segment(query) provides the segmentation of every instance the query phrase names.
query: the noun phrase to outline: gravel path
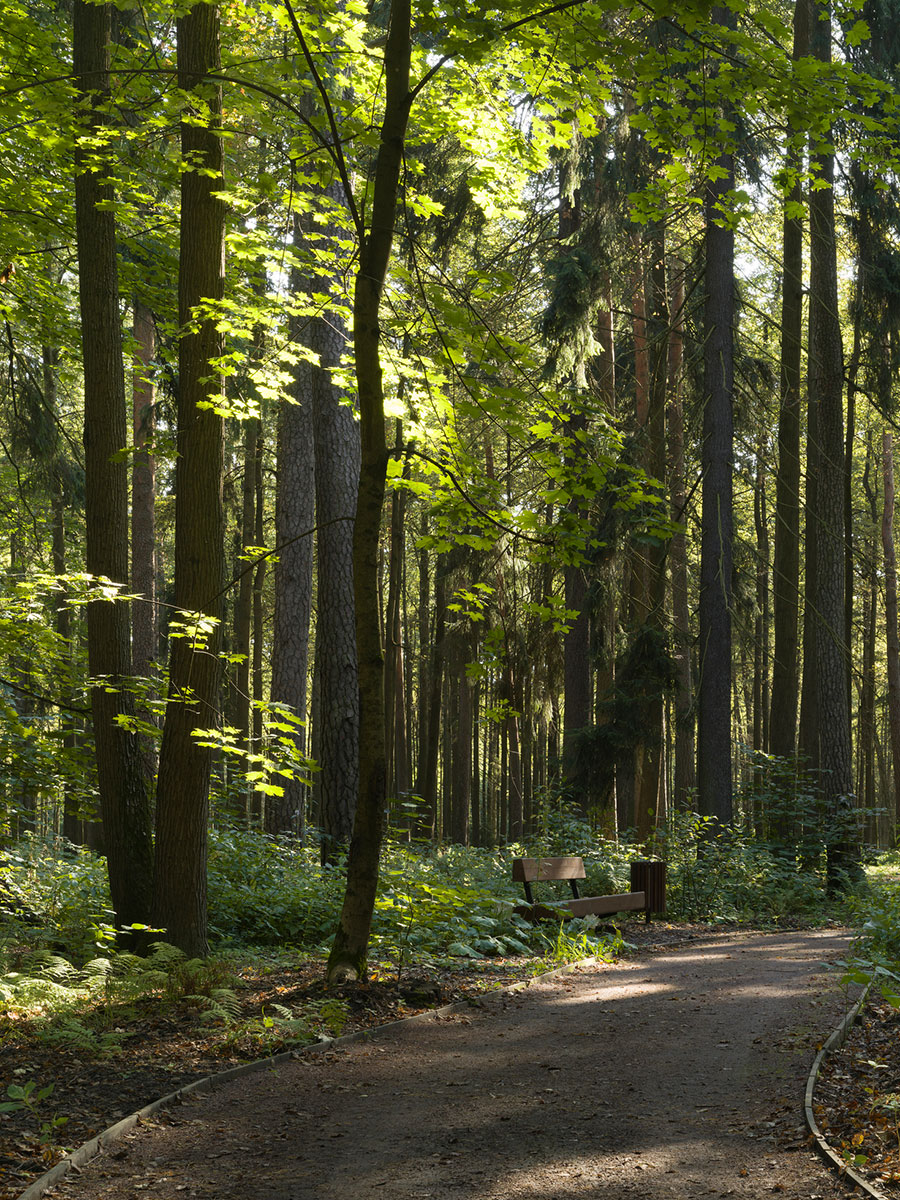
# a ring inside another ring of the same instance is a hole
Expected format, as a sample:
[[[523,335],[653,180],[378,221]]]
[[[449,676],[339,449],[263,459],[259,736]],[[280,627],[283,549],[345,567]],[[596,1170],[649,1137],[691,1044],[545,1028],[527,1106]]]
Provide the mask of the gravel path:
[[[817,1044],[838,1021],[845,1000],[822,962],[842,956],[848,940],[840,934],[813,931],[766,935],[723,935],[660,954],[550,980],[470,1012],[408,1025],[379,1039],[296,1061],[232,1082],[140,1128],[55,1189],[52,1196],[96,1200],[175,1200],[179,1196],[240,1200],[415,1200],[540,1200],[781,1196],[793,1200],[834,1200],[849,1193],[808,1148],[801,1127],[802,1087]]]

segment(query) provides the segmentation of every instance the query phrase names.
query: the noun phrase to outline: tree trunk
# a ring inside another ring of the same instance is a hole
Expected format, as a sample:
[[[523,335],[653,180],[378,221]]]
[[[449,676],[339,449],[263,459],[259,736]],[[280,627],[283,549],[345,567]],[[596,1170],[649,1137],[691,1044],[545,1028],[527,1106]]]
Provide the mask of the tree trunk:
[[[818,406],[811,394],[808,398],[807,412],[804,567],[804,594],[802,654],[803,659],[798,734],[798,757],[803,768],[814,772],[818,770],[820,758],[817,670],[815,646],[817,621],[815,605],[818,545],[817,531],[819,519],[817,496],[819,472]]]
[[[890,806],[896,820],[900,821],[900,719],[900,632],[898,626],[897,572],[893,530],[895,500],[892,434],[888,429],[883,432],[883,459],[884,503],[881,530],[884,561],[886,651],[890,739],[892,756],[893,802]]]
[[[390,543],[388,594],[386,615],[387,647],[385,674],[385,694],[386,744],[388,759],[387,790],[389,798],[394,799],[410,791],[407,763],[403,641],[401,616],[404,570],[406,490],[396,488],[391,497]],[[395,454],[402,455],[402,431],[399,419],[396,423]],[[404,466],[404,475],[408,477],[408,462]]]
[[[76,150],[75,200],[84,373],[86,563],[89,574],[128,587],[128,500],[127,467],[122,454],[127,444],[126,401],[119,303],[113,187],[104,181],[104,169],[95,170],[89,141],[103,128],[110,91],[111,7],[76,0],[74,7],[73,69],[83,104],[86,142]],[[88,657],[91,677],[105,681],[90,690],[101,809],[112,902],[119,927],[149,921],[152,880],[151,820],[137,738],[119,723],[135,713],[131,695],[119,689],[123,679],[132,673],[128,604],[98,600],[88,605]]]
[[[135,675],[150,679],[157,674],[156,661],[158,650],[159,629],[156,580],[158,567],[155,508],[156,492],[156,461],[151,448],[156,429],[154,367],[156,351],[156,328],[152,312],[139,297],[134,296],[133,334],[135,343],[133,379],[133,461],[131,499],[131,591],[140,598],[132,603],[132,669]],[[158,743],[155,738],[141,735],[139,741],[148,789],[157,773]],[[139,717],[149,723],[156,723],[156,718],[148,708],[142,706]]]
[[[669,543],[674,634],[673,656],[675,661],[676,679],[674,726],[675,730],[673,803],[677,809],[688,810],[694,805],[696,785],[696,769],[694,727],[694,702],[691,651],[692,638],[689,603],[686,537],[683,527],[686,520],[687,497],[686,493],[682,388],[685,289],[684,282],[684,263],[675,263],[671,276],[672,309],[668,367],[669,410],[668,414],[671,510],[672,518],[680,527]]]
[[[354,610],[354,517],[360,480],[360,429],[352,408],[333,378],[347,347],[348,336],[343,320],[333,311],[326,317],[310,318],[309,343],[318,355],[319,365],[313,372],[312,407],[315,456],[317,574],[315,654],[321,689],[320,769],[318,779],[323,862],[333,862],[350,843],[359,786],[360,702]],[[337,235],[337,229],[303,223],[304,236],[309,240],[312,230],[328,244]],[[314,275],[314,289],[330,295],[338,285],[332,273]],[[321,195],[336,204],[343,201],[339,183],[323,188]],[[377,556],[377,541],[371,553]]]
[[[423,691],[420,702],[424,711],[425,722],[420,750],[416,791],[424,803],[419,825],[420,836],[434,837],[437,827],[437,786],[441,725],[441,710],[446,613],[446,569],[439,561],[435,568],[434,593],[434,629],[430,653],[430,664],[427,675],[428,687]]]
[[[878,585],[877,568],[873,567],[869,573],[868,587],[863,608],[864,641],[862,671],[859,693],[859,709],[857,742],[859,791],[866,815],[867,840],[882,848],[890,843],[881,837],[879,814],[876,810],[877,797],[875,761],[875,736],[876,708],[875,669],[876,649],[878,637],[877,610]]]
[[[251,687],[253,706],[251,717],[250,743],[251,753],[261,753],[263,746],[263,703],[265,698],[264,643],[265,610],[264,597],[264,588],[268,559],[260,555],[253,570],[252,666]],[[265,542],[265,514],[264,510],[265,496],[263,477],[264,440],[263,431],[264,421],[262,415],[256,440],[254,469],[255,489],[255,546],[263,546]],[[251,801],[251,816],[257,828],[263,827],[262,792],[254,791]],[[275,798],[266,796],[266,809]]]
[[[704,317],[704,403],[702,469],[702,515],[699,615],[698,759],[698,799],[700,812],[730,823],[732,816],[731,735],[731,656],[733,408],[734,234],[722,221],[720,209],[734,185],[733,155],[725,153],[716,160],[721,176],[705,185],[704,205],[706,229],[706,299]],[[725,26],[732,20],[726,9],[714,8],[713,19]]]
[[[508,816],[508,837],[511,842],[520,842],[524,836],[524,819],[521,744],[518,713],[521,707],[516,680],[508,649],[506,664],[504,668],[504,681],[503,696],[508,702],[509,706],[504,721],[508,758],[507,774]]]
[[[563,753],[568,777],[572,755],[571,740],[590,724],[592,714],[591,691],[592,679],[585,563],[566,563],[564,570],[564,593],[566,609],[577,614],[564,636],[563,643],[564,706]],[[560,192],[559,199],[558,233],[562,254],[571,253],[571,244],[578,234],[581,223],[580,191],[574,184],[571,162],[567,159],[559,169]],[[588,426],[581,397],[585,387],[585,362],[577,360],[568,383],[576,397],[575,405],[569,409],[566,433],[569,444],[566,456],[569,467],[577,471],[578,459],[584,455],[584,437]],[[569,511],[577,516],[582,512],[583,504],[576,496],[568,504]],[[582,807],[587,797],[579,797]]]
[[[401,167],[412,96],[410,92],[411,24],[410,0],[392,0],[384,61],[385,87],[384,114],[371,192],[371,227],[362,240],[354,298],[354,352],[360,411],[362,454],[354,534],[353,555],[360,706],[359,795],[349,856],[346,890],[327,972],[329,981],[364,976],[370,928],[376,893],[385,801],[384,688],[377,572],[377,563],[388,456],[385,438],[384,390],[381,360],[379,314],[395,226]]]
[[[799,669],[798,640],[799,623],[801,426],[801,373],[803,293],[803,220],[787,208],[783,220],[783,272],[782,285],[780,405],[778,431],[778,463],[776,479],[773,585],[774,646],[770,719],[770,752],[780,757],[791,758],[796,751]],[[809,33],[808,0],[795,0],[793,54],[794,61],[807,55]],[[796,183],[787,200],[795,206],[803,199],[800,183]],[[798,166],[792,156],[789,166]]]
[[[312,598],[315,495],[314,479],[315,463],[312,424],[313,365],[302,358],[294,367],[290,401],[278,407],[275,525],[278,554],[274,574],[275,593],[272,644],[271,699],[286,706],[301,722],[291,735],[298,760],[307,752],[307,686]],[[266,807],[266,832],[305,835],[307,786],[299,772],[285,783],[282,797],[270,797]],[[294,315],[289,318],[289,335],[292,343],[305,344],[306,318]],[[291,276],[291,293],[297,301],[306,287],[306,272],[294,266]],[[294,213],[294,237],[298,245],[302,236],[298,215]]]
[[[153,374],[156,351],[156,332],[153,314],[140,298],[135,297],[133,327],[135,347],[133,398],[133,430],[134,458],[132,479],[131,554],[131,588],[141,599],[132,605],[132,641],[133,669],[136,675],[145,676],[153,673],[158,641],[156,590],[157,565],[155,505],[156,479],[156,463],[150,447],[155,433],[155,387]]]
[[[825,809],[833,828],[827,848],[829,885],[840,889],[857,868],[852,829],[852,759],[847,678],[848,664],[845,620],[844,473],[846,467],[842,403],[843,395],[843,359],[838,301],[834,207],[834,154],[826,150],[816,155],[817,176],[826,186],[810,192],[809,394],[818,411],[817,552],[815,598],[817,619],[815,644],[818,720],[828,735],[819,739]],[[831,9],[827,2],[813,4],[810,45],[813,56],[823,63],[831,60]]]
[[[649,362],[650,368],[647,417],[644,432],[646,441],[642,458],[648,476],[655,481],[655,489],[664,501],[666,470],[666,403],[668,356],[669,302],[666,275],[665,231],[661,222],[652,227],[648,245],[650,259],[648,276],[649,316],[647,327],[650,346]],[[665,794],[662,782],[663,696],[661,690],[650,699],[640,772],[636,771],[635,824],[638,840],[644,843],[660,819],[660,797]],[[666,584],[666,544],[660,539],[646,548],[646,625],[660,631],[664,628]]]
[[[238,555],[235,566],[239,579],[234,605],[232,653],[237,656],[230,708],[230,723],[237,729],[237,741],[247,756],[251,753],[252,734],[251,723],[251,675],[253,596],[253,571],[244,557],[247,547],[255,544],[256,514],[255,510],[257,454],[261,423],[257,417],[249,417],[243,424],[243,458],[241,484],[241,508]],[[236,802],[241,811],[234,811],[233,816],[243,824],[249,814],[247,806],[250,802],[250,790],[245,783],[241,790],[245,795],[244,802]]]
[[[215,4],[198,3],[177,21],[178,85],[186,92],[200,91],[208,118],[199,124],[187,119],[181,125],[181,159],[194,168],[182,170],[179,277],[179,355],[178,420],[175,520],[175,606],[188,622],[200,614],[209,630],[172,638],[169,694],[161,749],[157,796],[157,828],[154,921],[166,930],[165,938],[191,956],[204,956],[207,946],[206,862],[211,750],[199,745],[193,731],[218,724],[224,570],[223,419],[210,404],[223,390],[217,362],[223,350],[215,316],[204,315],[190,332],[186,331],[199,305],[221,301],[224,290],[225,205],[222,198],[224,159],[221,135],[221,87],[209,84],[208,75],[219,70],[219,10]]]
[[[54,628],[60,643],[60,658],[65,661],[64,701],[67,706],[71,703],[73,649],[71,643],[72,627],[68,585],[65,581],[67,560],[66,551],[66,492],[65,481],[66,465],[57,441],[52,462],[51,499],[52,524],[51,545],[53,569],[60,591],[54,613]],[[42,348],[42,369],[44,407],[55,424],[59,417],[57,373],[60,353],[56,347],[45,344]],[[67,779],[63,786],[63,810],[62,831],[65,838],[73,844],[83,844],[83,824],[72,786]],[[77,728],[73,714],[61,706],[59,713],[59,723],[65,749],[72,752],[77,744]]]
[[[765,440],[761,439],[757,452],[756,477],[754,492],[754,520],[757,543],[756,606],[754,629],[753,702],[752,710],[753,750],[759,752],[766,751],[768,746],[768,690],[769,668],[768,650],[769,646],[769,527],[766,501]]]
[[[452,636],[453,649],[452,656],[451,682],[455,692],[455,719],[452,726],[451,759],[451,811],[450,840],[460,845],[468,845],[471,803],[473,713],[471,685],[466,672],[466,666],[470,657],[470,642],[468,631],[463,627],[455,630]]]

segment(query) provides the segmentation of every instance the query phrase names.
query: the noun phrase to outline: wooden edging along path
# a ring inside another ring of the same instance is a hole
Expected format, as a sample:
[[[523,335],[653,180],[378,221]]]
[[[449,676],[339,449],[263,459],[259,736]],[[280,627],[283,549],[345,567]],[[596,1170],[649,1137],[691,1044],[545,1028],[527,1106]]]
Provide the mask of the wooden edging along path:
[[[77,1170],[93,1159],[101,1151],[121,1139],[143,1120],[151,1117],[160,1111],[182,1102],[186,1096],[208,1093],[231,1080],[261,1071],[309,1054],[320,1054],[349,1045],[389,1036],[399,1027],[442,1018],[452,1014],[488,1004],[494,1000],[525,989],[540,981],[572,973],[580,967],[589,967],[602,960],[588,957],[487,993],[483,997],[456,1002],[365,1030],[308,1044],[206,1076],[185,1085],[123,1118],[68,1154],[21,1193],[17,1200],[38,1200],[51,1188],[62,1181],[71,1170]]]

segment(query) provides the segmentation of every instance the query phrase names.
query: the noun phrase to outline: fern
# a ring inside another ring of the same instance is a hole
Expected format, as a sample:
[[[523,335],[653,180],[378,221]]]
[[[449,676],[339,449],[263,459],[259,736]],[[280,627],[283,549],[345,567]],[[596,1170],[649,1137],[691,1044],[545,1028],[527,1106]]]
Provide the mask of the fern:
[[[118,1052],[124,1039],[129,1035],[120,1031],[112,1031],[96,1032],[75,1017],[65,1017],[45,1027],[40,1033],[41,1040],[47,1044],[62,1046],[88,1053],[104,1058]]]
[[[38,950],[31,954],[23,965],[30,973],[51,979],[62,980],[71,980],[77,978],[78,972],[71,962],[60,955],[46,950]]]
[[[202,1011],[201,1019],[205,1022],[219,1022],[225,1025],[233,1025],[240,1019],[241,1013],[240,1003],[234,991],[228,988],[215,988],[208,994],[197,994],[186,996],[185,999],[198,1005]]]

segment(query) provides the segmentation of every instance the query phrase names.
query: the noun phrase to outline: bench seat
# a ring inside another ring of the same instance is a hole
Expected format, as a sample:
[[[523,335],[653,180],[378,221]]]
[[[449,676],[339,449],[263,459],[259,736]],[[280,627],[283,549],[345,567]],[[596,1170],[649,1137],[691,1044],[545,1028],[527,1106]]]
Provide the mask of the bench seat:
[[[642,891],[587,897],[580,897],[577,881],[586,877],[583,859],[576,856],[547,858],[518,858],[513,860],[513,880],[523,883],[527,904],[516,906],[514,911],[529,920],[564,919],[569,916],[606,915],[629,911],[644,911],[648,920],[650,915],[646,893]],[[535,902],[531,884],[538,882],[563,881],[569,881],[573,894],[571,899],[543,902]]]

